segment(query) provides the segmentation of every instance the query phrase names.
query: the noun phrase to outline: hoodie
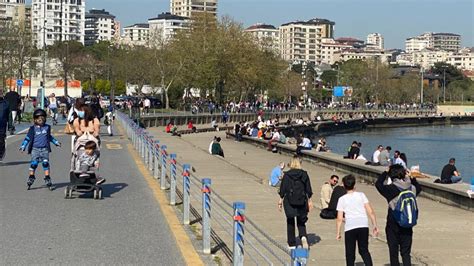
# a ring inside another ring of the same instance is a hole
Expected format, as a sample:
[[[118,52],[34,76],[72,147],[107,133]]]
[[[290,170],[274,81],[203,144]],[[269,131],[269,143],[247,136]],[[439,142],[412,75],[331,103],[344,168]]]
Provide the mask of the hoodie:
[[[9,106],[8,101],[7,101],[2,97],[0,97],[0,129],[2,129],[6,130],[9,118],[10,109]]]
[[[290,169],[289,171],[285,172],[284,176],[282,180],[282,184],[280,188],[279,194],[281,198],[284,198],[286,194],[290,193],[291,185],[292,183],[290,179],[296,180],[300,178],[305,185],[305,191],[308,198],[311,198],[313,194],[309,177],[306,171],[305,171],[301,169]]]

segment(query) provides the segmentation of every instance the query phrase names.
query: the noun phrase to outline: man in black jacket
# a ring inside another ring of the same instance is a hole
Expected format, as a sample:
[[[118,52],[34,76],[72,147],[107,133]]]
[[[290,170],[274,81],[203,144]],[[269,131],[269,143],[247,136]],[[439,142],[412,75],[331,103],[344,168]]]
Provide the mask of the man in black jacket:
[[[5,153],[5,145],[6,133],[7,129],[10,110],[8,102],[4,99],[3,94],[3,89],[0,89],[0,161],[2,161],[4,157]]]
[[[404,266],[411,265],[411,251],[413,232],[413,228],[404,228],[399,225],[395,219],[392,208],[388,207],[387,222],[385,230],[390,256],[390,266],[399,266],[398,251],[400,250]],[[403,166],[397,164],[390,166],[388,174],[387,172],[382,173],[378,178],[375,185],[378,191],[387,201],[389,203],[394,199],[398,197],[401,191],[399,187],[404,187],[408,189],[412,186],[415,186],[417,196],[421,191],[421,187],[415,178],[410,179],[406,178],[406,171]],[[390,185],[384,184],[387,178],[391,178],[392,182]]]
[[[15,130],[15,124],[16,116],[17,116],[21,101],[21,98],[19,94],[18,94],[12,87],[9,92],[5,94],[5,100],[9,103],[10,109],[10,117],[9,129],[11,134],[14,134]]]

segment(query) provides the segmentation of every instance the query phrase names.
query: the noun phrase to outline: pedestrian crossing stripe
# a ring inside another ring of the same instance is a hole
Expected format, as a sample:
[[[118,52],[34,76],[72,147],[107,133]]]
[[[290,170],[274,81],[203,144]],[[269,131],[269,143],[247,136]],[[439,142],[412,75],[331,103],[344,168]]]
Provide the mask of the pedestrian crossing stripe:
[[[112,150],[119,150],[123,149],[122,145],[121,144],[111,143],[107,143],[106,146],[107,149]]]

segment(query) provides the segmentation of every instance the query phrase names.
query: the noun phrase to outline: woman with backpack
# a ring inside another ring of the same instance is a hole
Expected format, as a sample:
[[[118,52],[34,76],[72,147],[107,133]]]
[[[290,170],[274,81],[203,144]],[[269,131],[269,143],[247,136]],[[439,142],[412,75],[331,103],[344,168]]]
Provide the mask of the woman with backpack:
[[[385,229],[390,258],[390,266],[399,265],[399,250],[401,255],[404,266],[411,265],[411,251],[413,232],[413,228],[416,224],[418,215],[418,207],[416,201],[416,197],[421,191],[421,187],[415,178],[410,178],[406,177],[406,170],[401,164],[395,164],[389,167],[389,171],[381,174],[376,181],[375,185],[379,193],[389,202],[386,227]],[[385,184],[386,178],[391,178],[392,184]]]
[[[297,246],[295,234],[295,217],[296,219],[296,224],[298,228],[299,235],[303,248],[308,248],[306,225],[305,225],[308,219],[308,212],[313,208],[313,204],[311,198],[313,194],[310,179],[306,171],[302,170],[300,157],[294,156],[289,164],[290,170],[285,173],[282,179],[282,183],[279,191],[280,199],[278,203],[279,210],[281,211],[283,206],[285,212],[287,223],[287,242],[291,250]]]

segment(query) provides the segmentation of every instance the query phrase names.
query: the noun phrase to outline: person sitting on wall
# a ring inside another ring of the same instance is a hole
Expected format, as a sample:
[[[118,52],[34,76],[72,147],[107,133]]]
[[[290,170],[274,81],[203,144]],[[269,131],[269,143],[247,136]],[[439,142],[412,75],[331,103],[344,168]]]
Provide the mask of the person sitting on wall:
[[[211,149],[211,154],[214,155],[218,155],[224,157],[224,153],[222,148],[220,144],[221,138],[219,137],[218,136],[212,144]]]
[[[449,184],[461,182],[463,180],[462,179],[459,172],[455,166],[455,158],[449,158],[449,163],[444,166],[441,173],[441,179],[439,179],[435,180],[435,183]]]
[[[348,151],[348,155],[343,157],[345,158],[343,159],[357,159],[360,153],[360,149],[357,141],[353,141],[351,146],[350,147]]]

